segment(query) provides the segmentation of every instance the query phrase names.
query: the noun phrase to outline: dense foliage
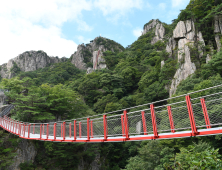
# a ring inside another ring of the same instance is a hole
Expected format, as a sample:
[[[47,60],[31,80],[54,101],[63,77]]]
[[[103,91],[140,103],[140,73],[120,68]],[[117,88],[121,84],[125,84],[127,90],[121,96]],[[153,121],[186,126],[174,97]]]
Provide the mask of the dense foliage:
[[[108,69],[98,70],[88,74],[76,68],[70,61],[70,60],[56,64],[31,72],[21,72],[16,65],[10,71],[18,76],[9,80],[5,79],[1,79],[1,89],[7,90],[6,94],[10,103],[14,103],[17,107],[13,111],[13,118],[24,121],[35,122],[46,122],[50,120],[69,119],[90,115],[113,111],[132,106],[151,102],[169,97],[169,88],[174,75],[181,63],[177,61],[177,48],[171,58],[165,49],[168,38],[172,36],[173,31],[178,21],[190,19],[194,20],[196,29],[202,31],[206,46],[204,50],[203,58],[199,58],[198,48],[190,45],[191,59],[195,64],[197,69],[193,75],[182,81],[178,87],[175,95],[178,95],[220,84],[222,84],[222,51],[211,53],[208,45],[209,41],[215,42],[212,25],[214,14],[221,14],[222,5],[219,0],[191,0],[186,9],[182,10],[177,19],[170,25],[162,23],[166,30],[166,34],[164,40],[151,45],[151,41],[154,36],[154,29],[141,36],[133,43],[125,49],[120,45],[113,41],[99,37],[95,40],[97,45],[102,45],[109,50],[103,53]],[[38,168],[47,169],[58,167],[62,169],[76,169],[84,162],[84,168],[89,169],[90,165],[95,159],[96,155],[100,154],[99,161],[102,169],[116,170],[120,169],[135,170],[154,169],[158,170],[165,169],[222,169],[222,163],[221,157],[222,151],[222,140],[220,135],[205,137],[152,141],[117,143],[87,144],[59,143],[42,142],[34,141],[38,152],[34,163],[26,162],[19,165],[23,169],[34,169]],[[12,158],[12,150],[2,147],[0,142],[0,154],[5,159]],[[84,51],[84,62],[89,66],[93,65],[90,61],[91,53],[88,51]],[[212,54],[212,59],[206,64],[206,54]],[[214,108],[220,110],[222,106],[218,106]],[[181,123],[188,120],[181,119]],[[161,61],[165,62],[161,67]],[[217,48],[213,42],[214,49]],[[2,135],[0,139],[5,139]],[[6,162],[5,166],[11,162]]]

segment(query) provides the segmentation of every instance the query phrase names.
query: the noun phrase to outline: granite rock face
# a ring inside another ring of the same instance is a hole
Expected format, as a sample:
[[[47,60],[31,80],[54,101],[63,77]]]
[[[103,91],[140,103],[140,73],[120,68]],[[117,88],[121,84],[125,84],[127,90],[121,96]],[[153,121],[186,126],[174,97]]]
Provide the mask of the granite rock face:
[[[85,45],[83,44],[79,45],[76,52],[71,56],[72,58],[71,63],[75,65],[78,68],[82,70],[88,70],[87,73],[91,73],[92,69],[95,70],[105,68],[107,67],[105,63],[105,59],[103,57],[102,59],[103,53],[103,52],[109,50],[114,52],[114,48],[118,50],[118,51],[122,51],[117,45],[107,48],[102,44],[105,42],[109,41],[111,41],[106,38],[102,37],[96,37],[95,39],[90,42],[90,43]],[[91,62],[93,65],[93,67],[87,67],[87,63],[85,62]],[[101,42],[102,40],[103,42]]]
[[[160,40],[162,41],[164,37],[165,33],[165,29],[162,23],[157,19],[152,19],[154,20],[150,20],[149,23],[147,23],[144,27],[142,34],[143,35],[152,30],[154,31],[155,37],[153,37],[153,40],[152,38],[151,43],[152,45],[156,43],[156,42]]]
[[[176,39],[181,38],[185,38],[186,37],[186,33],[187,33],[184,21],[179,21],[177,24],[176,28],[173,30],[173,38]]]
[[[166,50],[169,54],[170,57],[172,57],[173,52],[176,47],[176,42],[174,38],[170,38],[166,46]]]
[[[6,96],[5,96],[4,92],[0,91],[0,106],[4,105],[6,100]]]
[[[29,162],[33,163],[36,155],[37,155],[37,151],[33,143],[32,142],[32,141],[24,139],[21,139],[21,140],[15,150],[16,150],[16,155],[13,159],[13,164],[12,164],[8,167],[6,168],[9,170],[20,170],[19,165],[21,164],[19,163]]]
[[[222,15],[218,15],[220,16],[216,15],[214,18],[214,33],[221,33],[222,35]]]
[[[186,79],[189,75],[193,74],[196,70],[196,68],[195,64],[191,62],[190,53],[189,47],[185,45],[184,49],[185,57],[184,62],[176,72],[174,76],[174,80],[173,78],[170,89],[170,96],[172,96],[176,91],[177,87],[181,81]]]
[[[83,45],[85,44],[80,44],[82,45],[78,45],[77,50],[71,57],[72,57],[71,63],[73,64],[78,68],[82,70],[85,70],[86,68],[86,63],[84,63],[84,56],[82,52],[87,48]]]
[[[27,51],[8,61],[8,63],[1,66],[0,74],[2,78],[11,78],[15,75],[11,72],[11,69],[16,66],[17,67],[22,71],[26,72],[29,71],[34,71],[40,68],[43,68],[49,66],[50,64],[57,63],[61,62],[66,61],[66,58],[61,58],[61,59],[57,57],[50,57],[43,51]]]
[[[216,36],[215,34],[215,39],[217,47],[217,51],[219,52],[221,48],[221,41],[220,40],[221,36],[217,34]]]
[[[156,27],[157,23],[159,23],[159,20],[155,19],[151,20],[150,20],[148,24],[144,26],[144,28],[142,34],[143,35],[147,33],[149,31],[155,27]]]
[[[177,52],[178,60],[179,64],[180,62],[180,66],[177,70],[172,81],[169,92],[170,97],[175,93],[180,82],[185,79],[196,71],[196,67],[194,63],[192,63],[190,55],[190,51],[189,46],[193,46],[196,43],[198,43],[199,58],[203,56],[203,46],[205,46],[204,40],[201,32],[195,33],[195,29],[194,22],[191,20],[188,20],[184,21],[180,21],[178,22],[176,27],[173,31],[173,37],[169,39],[169,42],[167,43],[166,50],[169,54],[171,58],[173,51],[177,45],[178,49],[178,54]],[[178,43],[176,43],[177,40]]]
[[[152,40],[151,43],[152,45],[156,43],[157,41],[161,40],[162,41],[164,37],[165,33],[165,29],[162,24],[163,23],[157,23],[155,30],[155,36]]]

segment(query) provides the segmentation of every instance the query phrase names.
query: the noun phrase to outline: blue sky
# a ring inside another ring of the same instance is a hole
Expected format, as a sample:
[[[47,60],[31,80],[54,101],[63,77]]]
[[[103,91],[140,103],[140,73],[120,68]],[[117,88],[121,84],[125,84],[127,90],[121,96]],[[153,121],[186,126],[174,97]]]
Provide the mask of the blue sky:
[[[0,21],[1,25],[0,30],[0,51],[1,49],[0,65],[26,51],[33,50],[44,50],[49,56],[70,57],[77,49],[78,44],[87,43],[91,40],[100,35],[113,40],[119,43],[125,47],[133,43],[141,34],[143,26],[152,19],[159,19],[163,22],[170,24],[173,19],[176,19],[181,9],[184,9],[190,0],[111,0],[46,0],[31,1],[29,0],[9,0],[0,2]]]

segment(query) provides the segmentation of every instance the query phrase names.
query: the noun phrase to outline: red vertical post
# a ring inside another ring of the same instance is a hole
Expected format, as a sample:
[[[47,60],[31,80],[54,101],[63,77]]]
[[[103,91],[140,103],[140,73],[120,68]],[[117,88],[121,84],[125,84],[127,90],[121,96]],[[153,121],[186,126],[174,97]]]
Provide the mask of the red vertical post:
[[[128,117],[127,112],[128,111],[124,110],[124,119],[125,131],[126,139],[129,139],[129,132],[128,121]]]
[[[175,133],[175,129],[174,122],[171,109],[171,106],[167,106],[169,119],[170,123],[171,131],[173,133]]]
[[[29,123],[28,128],[28,138],[30,138],[30,127],[31,125]]]
[[[121,115],[121,119],[122,131],[122,136],[124,137],[125,136],[125,132],[124,119],[124,115]]]
[[[16,126],[17,128],[17,135],[19,135],[19,122],[18,121]]]
[[[157,128],[156,117],[155,113],[154,106],[152,103],[150,106],[152,121],[153,129],[154,137],[157,138],[158,138],[158,133]]]
[[[33,124],[33,134],[35,134],[35,124]]]
[[[70,121],[69,128],[69,136],[71,139],[71,123]]]
[[[66,134],[66,122],[63,122],[63,140],[65,140]]]
[[[13,122],[13,134],[14,132],[14,120]]]
[[[87,118],[87,140],[90,140],[90,118]]]
[[[42,123],[40,126],[40,140],[42,137]]]
[[[8,131],[10,131],[10,119],[8,117]]]
[[[43,128],[42,135],[44,135],[44,125],[43,123]]]
[[[81,138],[81,122],[79,122],[79,138]]]
[[[76,120],[74,120],[74,142],[76,139],[76,135],[77,137],[76,132],[77,134],[76,124]]]
[[[53,132],[54,136],[54,140],[56,140],[56,123],[54,123],[54,134]]]
[[[107,124],[106,115],[103,115],[103,119],[104,133],[104,140],[107,140]]]
[[[209,116],[208,115],[207,108],[205,103],[205,99],[203,98],[199,100],[201,101],[201,103],[204,116],[207,129],[211,128],[210,123]]]
[[[46,138],[47,139],[48,139],[49,133],[49,124],[47,124],[47,125]]]
[[[18,129],[18,134],[20,137],[20,123],[17,125],[19,126]]]
[[[62,133],[63,129],[62,126],[62,122],[61,125],[61,137],[63,137]]]
[[[91,119],[90,123],[91,121],[91,138],[93,138],[93,121]]]
[[[24,122],[23,131],[23,137],[25,137],[25,133],[26,129],[25,130],[26,126]]]
[[[142,116],[143,128],[144,135],[148,135],[147,130],[146,122],[145,113],[144,111],[141,112]]]
[[[188,95],[187,94],[186,99],[187,107],[189,115],[192,132],[192,135],[196,136],[194,135],[198,134],[195,122],[195,120],[192,107],[191,100],[190,96]]]

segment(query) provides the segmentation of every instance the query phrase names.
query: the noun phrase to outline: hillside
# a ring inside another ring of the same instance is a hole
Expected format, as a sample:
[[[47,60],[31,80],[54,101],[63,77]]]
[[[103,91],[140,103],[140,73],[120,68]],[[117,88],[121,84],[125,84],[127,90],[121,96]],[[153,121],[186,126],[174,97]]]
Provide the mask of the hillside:
[[[69,59],[63,58],[50,57],[43,51],[35,51],[25,52],[0,67],[1,77],[11,79],[1,79],[1,88],[9,91],[6,95],[9,103],[15,102],[17,106],[12,113],[13,118],[23,121],[32,122],[46,122],[50,120],[62,120],[108,112],[124,108],[147,103],[205,88],[220,84],[222,84],[222,52],[221,48],[222,40],[222,3],[218,1],[211,1],[191,0],[187,6],[171,24],[167,24],[157,19],[151,20],[144,25],[142,35],[134,42],[125,49],[118,43],[103,37],[98,37],[86,44],[79,45],[77,50]],[[212,169],[220,169],[222,166],[221,135],[206,137],[183,139],[152,141],[117,143],[89,144],[51,143],[35,141],[31,144],[35,146],[36,154],[33,159],[28,162],[16,159],[17,165],[19,161],[21,167],[52,169],[56,168],[61,169],[108,169],[112,170],[125,169],[129,170],[136,169],[197,169],[201,167]],[[8,133],[1,132],[2,145],[0,151],[0,155],[14,160],[12,144],[6,145]],[[6,155],[3,149],[11,148]],[[2,168],[8,167],[10,163],[0,167]],[[28,152],[24,149],[24,154]]]

